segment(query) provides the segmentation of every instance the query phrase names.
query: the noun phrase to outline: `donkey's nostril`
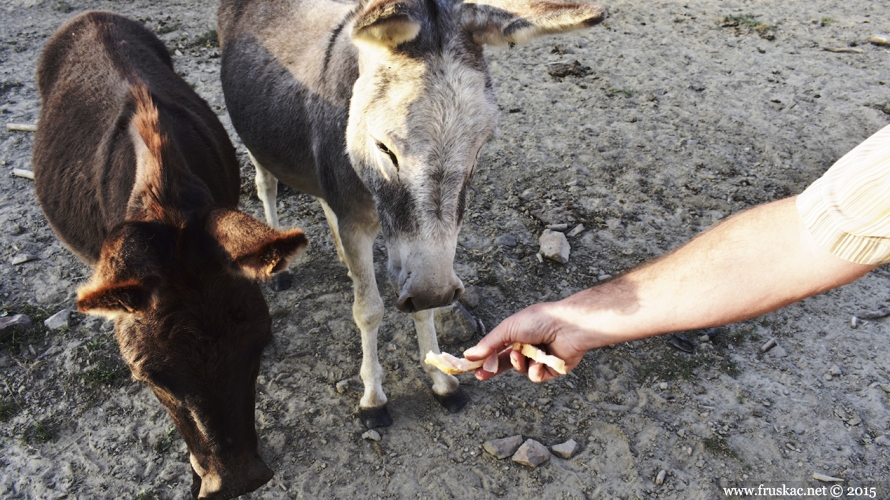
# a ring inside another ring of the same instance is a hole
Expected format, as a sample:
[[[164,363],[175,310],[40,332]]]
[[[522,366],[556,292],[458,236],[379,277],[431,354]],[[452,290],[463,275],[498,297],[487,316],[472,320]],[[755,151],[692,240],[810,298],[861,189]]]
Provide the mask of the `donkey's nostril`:
[[[448,303],[452,303],[457,301],[463,295],[464,289],[462,286],[455,288],[451,301]]]
[[[417,310],[411,296],[405,297],[400,297],[396,305],[397,309],[401,311],[401,312],[410,313],[416,312]]]

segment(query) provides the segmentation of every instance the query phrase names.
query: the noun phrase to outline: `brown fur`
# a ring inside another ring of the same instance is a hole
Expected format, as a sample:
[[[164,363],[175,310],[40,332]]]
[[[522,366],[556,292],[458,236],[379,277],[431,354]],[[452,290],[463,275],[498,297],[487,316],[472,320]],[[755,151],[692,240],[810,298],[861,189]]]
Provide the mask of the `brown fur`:
[[[94,268],[92,279],[79,290],[78,307],[80,311],[113,317],[120,350],[135,378],[147,382],[169,413],[188,446],[196,479],[191,492],[198,498],[229,498],[254,490],[273,475],[260,457],[254,422],[254,394],[261,353],[271,336],[268,310],[256,280],[280,270],[308,243],[302,230],[274,231],[237,210],[239,166],[226,132],[208,106],[174,73],[164,45],[140,24],[109,13],[89,11],[63,25],[47,45],[37,71],[43,105],[34,150],[35,183],[40,205],[60,239]]]

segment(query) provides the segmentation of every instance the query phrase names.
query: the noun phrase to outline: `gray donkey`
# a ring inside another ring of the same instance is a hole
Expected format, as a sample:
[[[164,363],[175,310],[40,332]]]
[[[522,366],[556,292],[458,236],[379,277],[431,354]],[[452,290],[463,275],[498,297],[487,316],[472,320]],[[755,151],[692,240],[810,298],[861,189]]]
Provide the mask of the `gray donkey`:
[[[354,287],[353,315],[362,335],[363,359],[360,371],[365,387],[359,408],[366,427],[390,425],[377,350],[377,332],[384,310],[375,279],[371,248],[381,228],[389,256],[388,273],[399,292],[396,308],[413,314],[421,357],[428,351],[439,352],[431,309],[452,304],[464,290],[453,270],[453,259],[468,188],[482,147],[496,129],[496,99],[483,54],[483,44],[512,45],[543,35],[589,27],[603,20],[604,10],[595,5],[537,0],[485,0],[473,3],[456,0],[223,0],[218,13],[223,89],[233,125],[249,151],[257,172],[256,183],[268,223],[277,228],[276,196],[277,180],[317,198],[324,210],[341,260],[347,265]],[[437,398],[449,411],[458,411],[468,401],[457,380],[425,364]]]

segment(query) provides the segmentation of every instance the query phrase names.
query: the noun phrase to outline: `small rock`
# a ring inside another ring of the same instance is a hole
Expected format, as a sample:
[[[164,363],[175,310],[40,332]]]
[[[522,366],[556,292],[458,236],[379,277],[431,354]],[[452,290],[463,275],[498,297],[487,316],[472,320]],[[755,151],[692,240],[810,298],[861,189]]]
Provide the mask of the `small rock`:
[[[546,71],[552,76],[556,78],[562,78],[569,76],[583,77],[591,73],[592,69],[588,66],[583,65],[577,60],[570,64],[564,63],[552,63],[547,65]]]
[[[68,325],[68,321],[70,314],[70,310],[64,309],[51,316],[44,321],[44,325],[51,330],[55,330],[63,327]]]
[[[31,261],[38,260],[38,257],[25,253],[21,253],[12,258],[11,263],[14,266],[23,264]]]
[[[699,341],[702,342],[707,343],[705,342],[710,342],[710,336],[708,335],[702,335],[699,337]]]
[[[879,386],[884,392],[889,393],[890,393],[890,384],[880,384]]]
[[[563,443],[551,446],[551,451],[556,455],[562,458],[566,459],[570,459],[574,455],[577,450],[579,446],[577,442],[572,439],[570,439]]]
[[[832,375],[833,376],[841,376],[843,373],[839,366],[835,364],[831,366],[828,373]]]
[[[769,353],[772,357],[779,358],[783,358],[788,356],[788,353],[781,346],[777,345],[769,351]]]
[[[877,438],[874,441],[876,445],[887,447],[890,447],[890,438],[886,435],[882,435]]]
[[[859,327],[860,321],[858,317],[854,315],[851,318],[850,324],[851,328],[855,329]]]
[[[508,437],[488,441],[483,444],[483,448],[485,451],[499,459],[503,459],[514,454],[522,443],[522,435],[516,435]]]
[[[561,223],[557,224],[548,224],[547,228],[554,231],[564,231],[567,229],[568,225],[564,223]]]
[[[852,427],[855,426],[859,425],[861,423],[861,419],[857,416],[854,416],[847,421],[847,424]]]
[[[378,441],[382,440],[380,434],[376,431],[372,429],[369,430],[362,434],[362,438],[366,440],[374,441]]]
[[[777,345],[777,343],[775,339],[770,339],[764,344],[759,348],[762,353],[766,353]]]
[[[480,303],[481,297],[480,298],[481,293],[478,287],[472,285],[468,285],[461,296],[460,301],[463,305],[472,309],[478,307]]]
[[[687,353],[692,353],[694,350],[694,345],[683,334],[679,333],[674,333],[671,337],[668,342],[671,346],[677,349]]]
[[[659,485],[663,485],[666,475],[666,470],[661,469],[658,473],[655,479],[655,484]]]
[[[877,34],[868,37],[867,41],[875,45],[884,46],[890,46],[890,35],[884,34]]]
[[[813,474],[813,478],[819,481],[826,482],[844,482],[844,479],[839,478],[815,472]]]
[[[825,373],[822,378],[824,379],[822,380],[830,381],[833,379],[832,375],[829,373]]]
[[[503,234],[497,237],[494,241],[495,244],[500,246],[513,247],[517,246],[518,240],[516,236],[508,233],[509,234]]]
[[[571,248],[564,233],[552,231],[546,228],[539,238],[540,248],[540,253],[542,256],[560,263],[564,264],[568,262]]]
[[[577,225],[577,226],[573,228],[570,232],[567,233],[567,237],[573,237],[578,235],[582,232],[583,232],[585,228],[582,223]]]
[[[179,57],[181,57],[183,56],[182,52],[178,49],[177,48],[174,52],[175,55]]]
[[[667,390],[668,388],[668,384],[665,382],[661,382],[659,385],[659,389],[663,390]]]
[[[30,320],[25,314],[18,314],[8,317],[0,317],[0,339],[4,338],[12,333],[16,327],[24,327],[30,325]]]
[[[346,380],[342,380],[336,383],[335,387],[336,387],[337,392],[341,394],[346,392],[348,388],[349,384],[349,380],[348,379]]]
[[[460,302],[455,302],[452,306],[448,307],[436,308],[434,314],[436,331],[439,342],[444,345],[451,345],[469,340],[477,333],[477,322],[475,318]]]
[[[532,439],[528,439],[522,444],[511,459],[515,462],[532,467],[536,467],[549,460],[551,456],[549,450],[541,443]]]

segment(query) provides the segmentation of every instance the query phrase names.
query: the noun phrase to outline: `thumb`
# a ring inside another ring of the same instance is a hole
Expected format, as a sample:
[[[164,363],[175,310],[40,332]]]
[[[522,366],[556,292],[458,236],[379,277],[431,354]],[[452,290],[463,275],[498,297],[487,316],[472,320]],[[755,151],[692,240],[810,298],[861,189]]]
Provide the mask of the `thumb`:
[[[513,344],[511,332],[512,331],[511,324],[513,317],[511,316],[505,320],[480,340],[477,345],[466,350],[463,354],[469,360],[478,360],[486,358],[492,354],[501,351],[504,347]]]

